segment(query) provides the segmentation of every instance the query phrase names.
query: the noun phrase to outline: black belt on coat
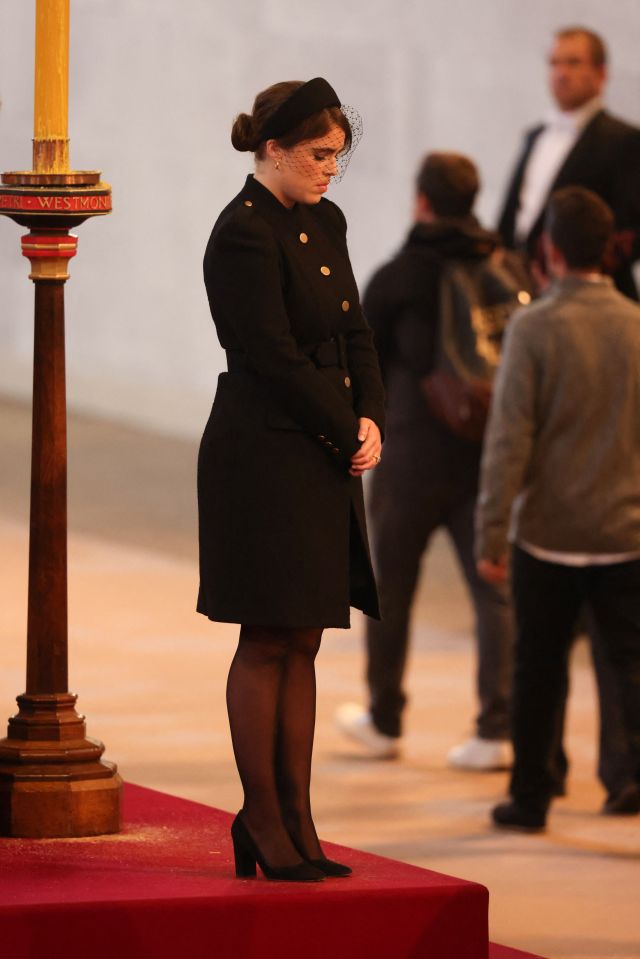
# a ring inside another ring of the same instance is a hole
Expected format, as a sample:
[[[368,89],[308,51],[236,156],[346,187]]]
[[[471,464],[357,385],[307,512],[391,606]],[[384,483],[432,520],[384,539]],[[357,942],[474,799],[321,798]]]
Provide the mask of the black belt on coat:
[[[336,334],[334,337],[308,348],[301,347],[301,352],[308,356],[316,367],[337,367],[346,368],[346,350],[344,338],[341,334]],[[229,372],[255,371],[250,358],[243,350],[226,349],[227,367]]]

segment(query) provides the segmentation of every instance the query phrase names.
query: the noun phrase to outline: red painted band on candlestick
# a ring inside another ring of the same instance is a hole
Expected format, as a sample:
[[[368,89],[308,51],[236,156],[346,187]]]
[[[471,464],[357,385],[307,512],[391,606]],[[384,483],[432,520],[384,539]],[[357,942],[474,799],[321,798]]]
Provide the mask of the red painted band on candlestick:
[[[53,194],[6,192],[0,191],[0,211],[6,210],[24,212],[34,215],[67,214],[80,213],[99,215],[111,212],[112,208],[111,193],[96,193],[92,194],[78,193]]]
[[[78,237],[72,234],[61,236],[47,236],[39,234],[29,234],[21,237],[22,254],[30,259],[45,257],[50,258],[54,256],[60,258],[70,258],[76,255],[77,251]]]

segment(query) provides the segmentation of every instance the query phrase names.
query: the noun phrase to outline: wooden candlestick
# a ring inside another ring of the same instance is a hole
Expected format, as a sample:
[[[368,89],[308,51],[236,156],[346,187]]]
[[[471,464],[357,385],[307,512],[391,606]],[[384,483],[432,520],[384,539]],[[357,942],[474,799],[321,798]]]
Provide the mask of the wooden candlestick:
[[[64,314],[64,292],[69,260],[77,251],[77,238],[68,231],[88,218],[110,213],[111,191],[96,171],[70,171],[68,165],[67,110],[69,0],[37,0],[34,171],[3,173],[0,188],[0,211],[32,231],[22,238],[22,252],[31,262],[30,277],[35,283],[35,313],[32,456],[26,691],[17,697],[19,713],[9,720],[7,738],[0,740],[0,835],[27,837],[72,837],[117,832],[120,828],[121,780],[113,763],[102,761],[103,744],[86,736],[84,717],[75,712],[76,696],[68,691],[67,591],[66,416]]]

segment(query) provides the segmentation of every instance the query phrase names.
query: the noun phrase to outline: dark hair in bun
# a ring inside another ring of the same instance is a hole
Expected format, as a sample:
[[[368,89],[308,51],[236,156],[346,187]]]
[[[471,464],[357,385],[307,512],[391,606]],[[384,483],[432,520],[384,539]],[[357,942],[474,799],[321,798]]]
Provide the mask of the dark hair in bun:
[[[263,143],[261,132],[278,108],[298,89],[304,85],[304,81],[285,81],[274,84],[258,94],[255,99],[252,114],[241,113],[235,119],[231,134],[231,142],[236,150],[254,152],[258,159],[262,159]],[[347,120],[338,106],[321,110],[309,117],[286,135],[279,138],[279,142],[283,147],[288,148],[304,140],[322,136],[335,124],[341,127],[345,132],[347,147],[351,142],[351,129]]]
[[[297,89],[303,85],[303,81],[286,81],[274,84],[258,94],[254,100],[252,115],[242,113],[235,119],[232,130],[231,141],[235,149],[242,152],[247,151],[258,153],[261,141],[260,132],[264,127],[267,121],[290,95]]]
[[[231,141],[234,148],[240,152],[253,151],[257,149],[255,120],[253,116],[245,113],[240,113],[236,118],[233,124],[231,135]]]

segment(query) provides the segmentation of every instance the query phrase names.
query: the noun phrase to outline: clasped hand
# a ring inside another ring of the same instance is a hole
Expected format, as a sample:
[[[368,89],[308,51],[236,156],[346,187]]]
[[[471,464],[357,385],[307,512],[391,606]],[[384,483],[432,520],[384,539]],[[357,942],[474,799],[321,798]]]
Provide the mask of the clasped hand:
[[[352,476],[360,476],[367,470],[374,468],[380,461],[382,444],[380,430],[374,421],[363,416],[359,421],[358,440],[362,443],[359,449],[352,457],[349,472]]]

